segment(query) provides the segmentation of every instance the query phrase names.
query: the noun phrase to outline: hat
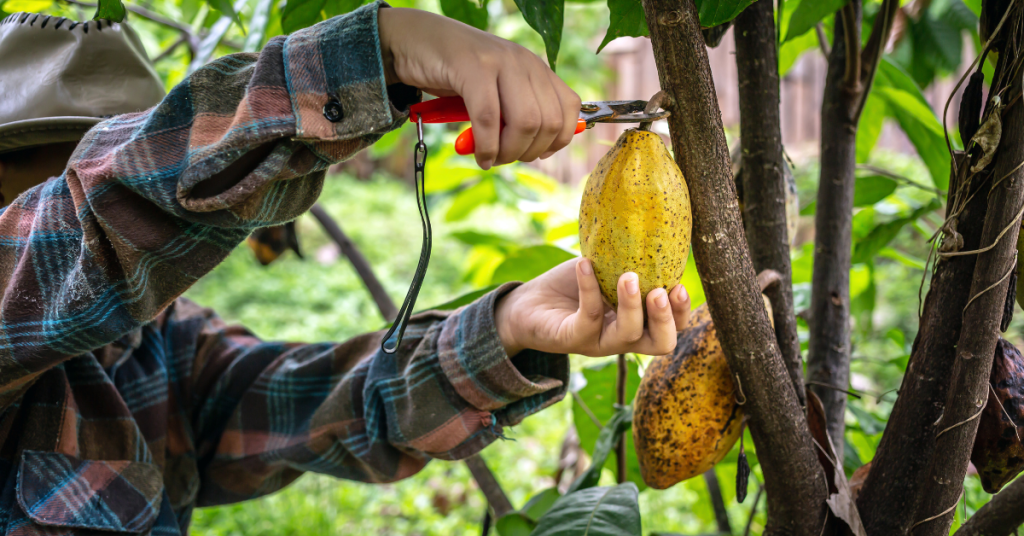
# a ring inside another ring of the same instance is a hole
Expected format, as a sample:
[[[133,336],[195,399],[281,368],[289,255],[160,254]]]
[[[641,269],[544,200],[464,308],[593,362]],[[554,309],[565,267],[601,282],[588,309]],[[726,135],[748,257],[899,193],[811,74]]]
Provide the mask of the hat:
[[[96,20],[80,23],[61,17],[22,12],[13,14],[0,21],[0,153],[44,144],[77,141],[95,124],[108,117],[147,109],[159,103],[164,95],[163,83],[151,65],[137,34],[125,23]]]

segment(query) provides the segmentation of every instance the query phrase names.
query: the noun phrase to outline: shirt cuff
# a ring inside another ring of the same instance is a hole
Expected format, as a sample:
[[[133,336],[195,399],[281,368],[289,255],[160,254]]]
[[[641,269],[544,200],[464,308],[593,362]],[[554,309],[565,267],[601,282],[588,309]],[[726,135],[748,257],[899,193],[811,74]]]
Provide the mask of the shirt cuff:
[[[494,312],[496,301],[521,283],[507,283],[477,300],[448,318],[438,341],[438,352],[440,364],[448,379],[461,397],[479,410],[491,412],[497,425],[506,426],[518,424],[526,417],[561,400],[567,391],[569,372],[569,362],[567,354],[556,354],[527,349],[512,358],[507,355],[501,342],[494,321]]]
[[[380,8],[389,6],[379,0],[345,15],[335,17],[291,34],[285,43],[284,56],[286,80],[296,120],[296,138],[303,140],[330,141],[349,139],[376,132],[382,133],[398,126],[408,117],[408,95],[392,103],[386,85],[380,47],[377,15]],[[421,94],[412,88],[417,103]]]

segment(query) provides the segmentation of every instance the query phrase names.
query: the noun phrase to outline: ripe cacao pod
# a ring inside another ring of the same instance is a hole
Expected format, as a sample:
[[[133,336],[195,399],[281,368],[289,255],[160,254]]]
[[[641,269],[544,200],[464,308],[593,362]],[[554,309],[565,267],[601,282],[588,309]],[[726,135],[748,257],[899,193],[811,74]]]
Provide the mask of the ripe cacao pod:
[[[630,129],[622,134],[613,148],[603,156],[587,181],[580,208],[580,243],[583,256],[591,260],[604,297],[613,308],[617,306],[617,281],[624,272],[635,272],[638,276],[642,297],[658,286],[670,290],[681,280],[688,258],[692,225],[689,194],[684,177],[659,136],[652,132]]]
[[[708,308],[705,303],[691,313],[688,324],[680,334],[674,354],[655,357],[646,369],[634,399],[633,436],[642,477],[649,487],[665,489],[679,482],[702,474],[724,458],[742,433],[743,407],[736,401],[743,398],[735,387],[734,379],[717,336]],[[768,318],[772,318],[770,303],[764,298]]]
[[[995,493],[1024,470],[1024,445],[1021,441],[1024,423],[1024,358],[1014,346],[1001,337],[997,342],[990,380],[990,388],[986,405],[980,419],[971,458],[978,472],[986,492]]]

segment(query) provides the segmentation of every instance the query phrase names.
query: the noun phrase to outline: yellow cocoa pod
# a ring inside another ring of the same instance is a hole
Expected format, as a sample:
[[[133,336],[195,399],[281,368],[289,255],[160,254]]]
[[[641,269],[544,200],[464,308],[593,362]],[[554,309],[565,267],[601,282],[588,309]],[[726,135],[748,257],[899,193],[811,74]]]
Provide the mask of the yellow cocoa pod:
[[[688,258],[692,223],[688,190],[684,177],[659,136],[651,132],[630,129],[622,134],[613,148],[603,156],[587,182],[580,209],[580,243],[583,256],[591,260],[603,295],[612,307],[617,307],[617,280],[623,273],[634,272],[638,274],[642,297],[658,286],[670,290],[680,281]]]
[[[649,487],[664,489],[705,472],[726,456],[741,434],[744,410],[737,402],[738,392],[706,304],[692,311],[688,324],[680,334],[674,354],[655,357],[646,368],[634,400],[633,437],[642,477]],[[770,303],[764,298],[768,316],[772,318]]]

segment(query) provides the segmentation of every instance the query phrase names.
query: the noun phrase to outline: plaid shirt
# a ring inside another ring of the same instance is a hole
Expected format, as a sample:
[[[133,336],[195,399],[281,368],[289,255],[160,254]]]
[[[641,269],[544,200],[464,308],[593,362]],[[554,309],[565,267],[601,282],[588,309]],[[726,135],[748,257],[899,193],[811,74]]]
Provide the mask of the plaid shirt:
[[[431,458],[456,459],[475,453],[497,438],[502,428],[562,398],[569,376],[566,356],[527,351],[509,360],[498,339],[492,313],[496,299],[515,285],[507,285],[454,313],[427,312],[416,316],[397,355],[379,353],[380,333],[367,334],[342,343],[302,344],[262,342],[243,328],[226,326],[216,315],[178,296],[219,262],[254,229],[289,221],[310,207],[321,190],[325,169],[373,142],[406,119],[405,105],[387,96],[380,62],[375,4],[271,42],[261,53],[228,55],[195,72],[150,111],[111,118],[91,130],[78,147],[64,175],[28,191],[0,213],[0,273],[5,286],[0,302],[0,525],[6,534],[186,533],[193,507],[241,501],[276,491],[308,470],[371,483],[393,481],[417,473]],[[275,147],[253,172],[223,193],[206,199],[190,195],[192,189],[250,150],[268,143]],[[343,119],[328,122],[322,108],[332,98],[341,103]]]

